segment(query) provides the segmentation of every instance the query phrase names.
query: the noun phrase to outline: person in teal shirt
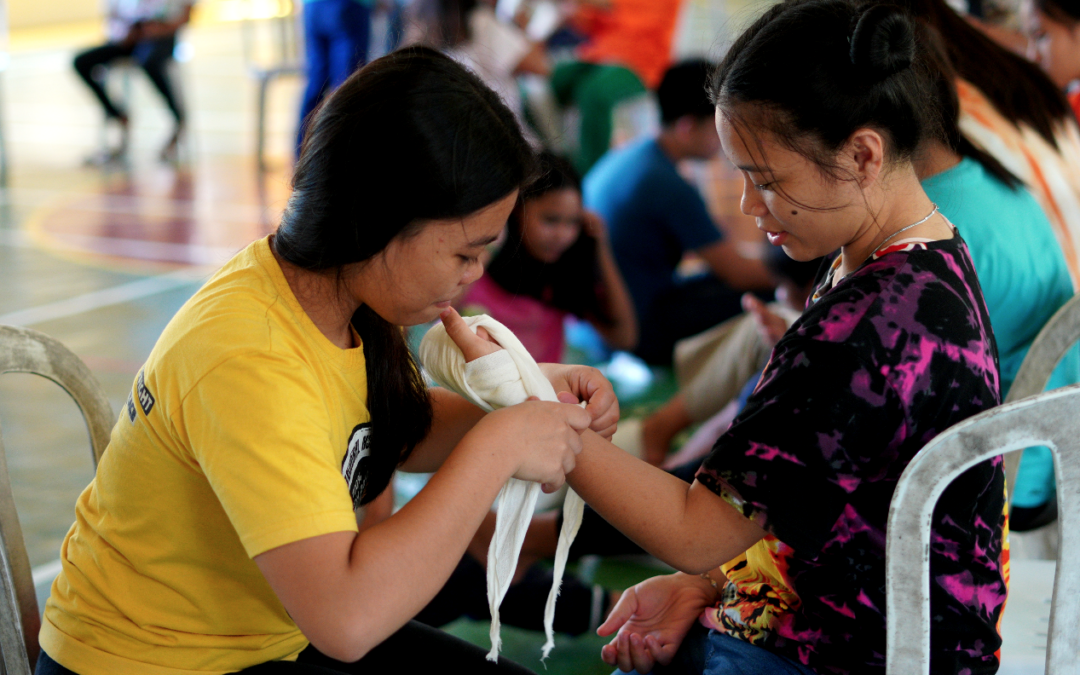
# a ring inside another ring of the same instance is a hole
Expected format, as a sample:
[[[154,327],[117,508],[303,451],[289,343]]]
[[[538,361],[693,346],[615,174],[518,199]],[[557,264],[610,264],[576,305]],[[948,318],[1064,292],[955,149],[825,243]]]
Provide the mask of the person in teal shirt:
[[[952,167],[923,179],[922,186],[929,197],[956,226],[968,245],[983,290],[999,352],[1003,399],[1008,392],[1033,340],[1052,315],[1073,296],[1073,290],[1064,255],[1047,218],[1035,198],[1021,185],[1011,187],[973,158],[964,156]],[[1016,482],[1011,511],[1011,528],[1018,531],[1034,528],[1053,520],[1054,477],[1052,455],[1047,447],[1025,449]],[[1047,388],[1052,389],[1080,382],[1080,346],[1074,346],[1055,370]],[[943,149],[928,153],[928,160],[945,154],[957,155]]]

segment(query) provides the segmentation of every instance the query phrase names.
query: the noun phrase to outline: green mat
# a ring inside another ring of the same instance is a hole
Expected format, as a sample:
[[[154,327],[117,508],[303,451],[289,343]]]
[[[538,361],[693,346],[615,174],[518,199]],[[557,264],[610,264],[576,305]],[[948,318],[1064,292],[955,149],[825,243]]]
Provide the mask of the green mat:
[[[501,655],[537,672],[547,675],[609,675],[614,670],[600,659],[600,648],[610,640],[593,634],[574,636],[555,634],[555,646],[545,663],[540,660],[544,636],[542,632],[525,630],[503,624],[501,631],[503,646]],[[587,581],[599,584],[606,588],[623,589],[664,571],[654,562],[647,559],[603,559],[588,556],[575,566],[568,566],[568,572],[575,572]],[[490,648],[489,632],[490,622],[460,619],[442,628],[448,632],[486,650]]]

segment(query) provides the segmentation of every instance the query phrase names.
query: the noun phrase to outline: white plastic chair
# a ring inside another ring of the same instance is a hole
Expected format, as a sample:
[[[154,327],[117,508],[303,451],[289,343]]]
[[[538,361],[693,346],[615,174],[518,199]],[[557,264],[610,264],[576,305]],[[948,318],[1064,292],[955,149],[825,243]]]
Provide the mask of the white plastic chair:
[[[37,660],[40,616],[27,553],[12,494],[2,439],[0,434],[0,588],[0,654],[4,675],[30,675]],[[111,406],[100,386],[82,361],[56,340],[34,330],[0,325],[0,374],[12,372],[31,373],[44,377],[58,384],[75,400],[87,423],[92,451],[91,456],[95,468],[107,444],[114,420]]]
[[[1080,385],[1074,385],[996,407],[953,426],[928,443],[912,461],[899,479],[890,507],[887,529],[887,673],[891,675],[915,675],[929,672],[930,650],[929,564],[932,512],[941,494],[952,481],[971,466],[1006,452],[1033,446],[1048,446],[1054,454],[1058,488],[1060,542],[1049,621],[1045,672],[1052,675],[1080,674],[1080,568],[1077,563],[1080,557],[1080,429]]]
[[[1017,401],[1041,393],[1045,388],[1053,372],[1066,353],[1080,338],[1080,295],[1077,295],[1059,309],[1043,327],[1032,344],[1022,363],[1005,402]],[[1022,451],[1007,453],[1004,457],[1006,478],[1010,502]]]

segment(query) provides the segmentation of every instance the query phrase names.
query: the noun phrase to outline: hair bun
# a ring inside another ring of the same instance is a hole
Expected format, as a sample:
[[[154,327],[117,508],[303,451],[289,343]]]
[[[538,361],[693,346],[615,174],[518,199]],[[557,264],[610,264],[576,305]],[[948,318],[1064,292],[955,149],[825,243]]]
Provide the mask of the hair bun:
[[[878,82],[909,67],[914,62],[916,46],[913,26],[908,16],[895,6],[883,5],[874,5],[865,10],[859,17],[850,39],[850,60],[858,72],[871,82]]]

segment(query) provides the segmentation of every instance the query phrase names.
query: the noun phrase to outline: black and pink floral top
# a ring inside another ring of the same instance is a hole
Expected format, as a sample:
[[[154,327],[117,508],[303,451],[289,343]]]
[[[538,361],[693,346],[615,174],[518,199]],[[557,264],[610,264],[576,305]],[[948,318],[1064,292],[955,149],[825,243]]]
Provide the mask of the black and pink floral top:
[[[808,308],[776,346],[756,391],[702,466],[696,478],[768,532],[768,536],[725,567],[730,583],[721,602],[701,617],[707,626],[772,650],[821,673],[883,673],[885,649],[885,527],[890,500],[900,474],[920,448],[946,428],[1001,402],[997,352],[981,290],[966,246],[958,234],[949,240],[897,244],[875,254],[867,263],[832,286],[834,266],[826,268]],[[995,673],[1000,639],[997,626],[1007,594],[1007,546],[1003,546],[1005,480],[999,458],[972,467],[947,489],[934,512],[931,557],[932,673]]]

